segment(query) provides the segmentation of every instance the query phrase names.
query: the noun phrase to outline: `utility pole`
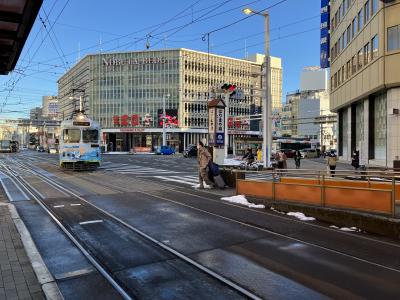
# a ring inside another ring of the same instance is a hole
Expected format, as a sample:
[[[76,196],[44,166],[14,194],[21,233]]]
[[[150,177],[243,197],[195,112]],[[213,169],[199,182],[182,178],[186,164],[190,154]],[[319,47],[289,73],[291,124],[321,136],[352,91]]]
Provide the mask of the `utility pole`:
[[[162,138],[163,136],[162,146],[165,146],[166,144],[166,129],[165,124],[166,116],[165,99],[166,96],[169,97],[169,94],[165,95],[164,93],[163,95],[163,133]]]

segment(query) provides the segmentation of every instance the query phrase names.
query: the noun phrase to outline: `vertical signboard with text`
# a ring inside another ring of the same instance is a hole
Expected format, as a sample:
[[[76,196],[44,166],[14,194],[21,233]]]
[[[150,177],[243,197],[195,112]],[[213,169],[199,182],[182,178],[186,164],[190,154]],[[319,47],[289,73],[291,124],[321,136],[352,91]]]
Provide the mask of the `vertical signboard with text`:
[[[216,108],[216,125],[215,144],[218,145],[224,145],[225,127],[225,109],[223,108]]]
[[[209,109],[209,114],[208,118],[209,124],[208,126],[209,130],[209,143],[210,145],[214,145],[215,143],[215,112],[216,108],[214,107],[210,108]]]
[[[330,66],[329,58],[330,56],[329,52],[330,50],[330,4],[329,0],[321,0],[321,12],[320,35],[320,64],[321,68],[329,68]]]

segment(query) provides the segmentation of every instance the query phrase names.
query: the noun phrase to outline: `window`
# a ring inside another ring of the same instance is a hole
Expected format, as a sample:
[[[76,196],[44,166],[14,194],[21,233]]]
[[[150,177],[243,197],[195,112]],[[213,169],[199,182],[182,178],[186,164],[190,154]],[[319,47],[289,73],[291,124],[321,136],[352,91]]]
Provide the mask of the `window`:
[[[337,54],[339,55],[342,49],[341,47],[342,43],[342,40],[340,36],[338,40],[338,45]]]
[[[370,61],[370,43],[368,42],[364,47],[364,65],[368,64]]]
[[[339,11],[338,9],[339,15],[339,20],[338,21],[340,22],[343,16],[342,11],[343,13],[343,5],[342,3],[339,7]]]
[[[349,60],[346,65],[346,79],[349,79],[351,75],[351,61]]]
[[[342,36],[342,43],[343,43],[342,47],[343,49],[346,48],[347,44],[347,31],[345,30]]]
[[[358,32],[361,31],[363,24],[363,13],[362,8],[358,13],[358,30],[357,30]]]
[[[338,80],[337,78],[338,87],[341,83],[341,69],[339,69],[337,74]]]
[[[98,134],[98,130],[86,129],[82,131],[82,138],[83,142],[88,143],[97,143],[99,135]]]
[[[354,55],[352,58],[351,62],[352,68],[352,75],[356,73],[357,71],[357,63],[356,65],[357,59],[357,55]]]
[[[63,139],[64,143],[79,143],[80,141],[80,129],[64,129],[63,135]]]
[[[351,40],[351,26],[350,24],[347,28],[347,44],[349,44]]]
[[[363,51],[361,48],[358,52],[357,57],[358,55],[357,61],[358,71],[362,69],[363,63]]]
[[[377,12],[378,8],[378,0],[371,0],[371,16],[375,14]]]
[[[355,17],[352,22],[352,38],[354,38],[357,32],[357,17]]]
[[[346,67],[342,66],[342,72],[341,76],[342,75],[341,81],[343,84],[345,77],[345,68]]]
[[[370,17],[370,4],[369,0],[367,0],[364,6],[364,23],[365,25],[368,21]]]
[[[390,51],[400,49],[400,25],[396,25],[398,26],[389,27],[388,30],[388,34],[387,32],[388,39],[387,50]]]
[[[372,60],[378,57],[378,48],[379,46],[378,35],[375,35],[371,41],[371,60]]]

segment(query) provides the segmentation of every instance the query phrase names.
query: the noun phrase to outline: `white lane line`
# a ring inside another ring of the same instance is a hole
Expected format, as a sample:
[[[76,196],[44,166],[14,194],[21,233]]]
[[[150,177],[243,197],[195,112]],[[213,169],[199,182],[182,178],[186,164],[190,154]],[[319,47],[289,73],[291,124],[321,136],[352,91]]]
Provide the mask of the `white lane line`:
[[[90,220],[92,221],[86,221],[78,223],[81,225],[91,224],[104,222],[102,221],[104,220]]]
[[[185,184],[192,185],[196,183],[198,183],[198,181],[191,181],[193,180],[188,181],[177,179],[172,177],[160,176],[155,176],[153,177],[158,178],[165,181],[169,181],[181,183]]]
[[[81,204],[70,204],[70,206],[81,206]]]
[[[56,208],[62,208],[65,206],[63,205],[56,205],[52,207]]]

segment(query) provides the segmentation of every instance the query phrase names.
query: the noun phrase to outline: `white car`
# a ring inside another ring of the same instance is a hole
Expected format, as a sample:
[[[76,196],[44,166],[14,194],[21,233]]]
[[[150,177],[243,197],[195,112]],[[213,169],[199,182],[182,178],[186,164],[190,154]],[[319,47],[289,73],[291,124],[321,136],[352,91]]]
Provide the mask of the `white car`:
[[[50,154],[56,154],[57,152],[57,148],[53,147],[50,147],[48,151]]]

